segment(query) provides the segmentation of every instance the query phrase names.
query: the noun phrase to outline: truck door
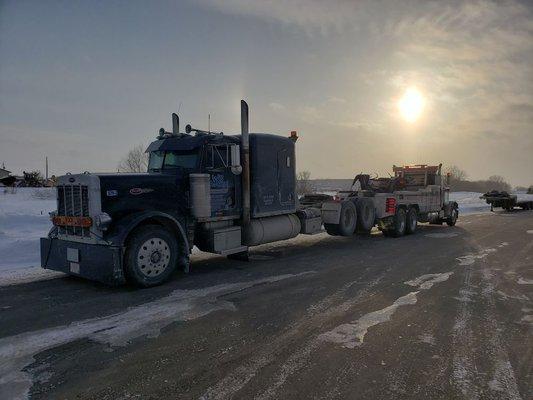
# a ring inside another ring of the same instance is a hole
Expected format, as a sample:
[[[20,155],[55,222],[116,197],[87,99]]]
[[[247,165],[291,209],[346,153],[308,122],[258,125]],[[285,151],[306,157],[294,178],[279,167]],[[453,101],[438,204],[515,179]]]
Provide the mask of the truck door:
[[[279,151],[278,150],[277,165],[277,170],[278,192],[280,205],[286,207],[295,206],[295,185],[294,162],[294,158],[289,149],[285,148]]]
[[[204,164],[206,170],[210,175],[211,204],[212,216],[227,216],[240,215],[240,196],[238,192],[238,185],[236,185],[236,176],[231,172],[230,163],[230,150],[228,144],[208,145]]]

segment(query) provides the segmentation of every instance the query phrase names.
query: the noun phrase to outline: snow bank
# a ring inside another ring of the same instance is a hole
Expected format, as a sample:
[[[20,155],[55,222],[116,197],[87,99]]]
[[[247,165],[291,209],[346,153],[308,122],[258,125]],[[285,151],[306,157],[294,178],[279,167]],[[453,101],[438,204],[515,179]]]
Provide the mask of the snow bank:
[[[17,188],[13,194],[10,189],[4,188],[0,190],[0,285],[27,281],[36,278],[40,279],[58,275],[40,268],[39,238],[47,235],[51,225],[48,213],[56,208],[56,193],[54,188]]]
[[[450,200],[458,202],[460,215],[471,214],[486,212],[490,212],[490,205],[485,202],[485,200],[481,199],[482,193],[472,192],[450,192]]]

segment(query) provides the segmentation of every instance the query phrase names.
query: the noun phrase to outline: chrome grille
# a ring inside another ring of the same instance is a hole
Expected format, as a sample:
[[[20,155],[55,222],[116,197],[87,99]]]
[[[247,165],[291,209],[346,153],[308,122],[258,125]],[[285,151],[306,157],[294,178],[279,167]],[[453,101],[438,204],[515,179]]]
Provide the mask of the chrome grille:
[[[58,203],[58,216],[66,216],[89,217],[89,210],[88,187],[85,185],[60,185],[57,187]],[[80,227],[67,227],[59,226],[59,233],[69,235],[90,237],[90,228]]]

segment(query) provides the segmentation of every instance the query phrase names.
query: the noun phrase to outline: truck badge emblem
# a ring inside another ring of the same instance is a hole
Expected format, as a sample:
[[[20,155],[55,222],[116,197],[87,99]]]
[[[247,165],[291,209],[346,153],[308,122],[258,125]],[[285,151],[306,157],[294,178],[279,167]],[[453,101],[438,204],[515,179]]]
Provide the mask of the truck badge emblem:
[[[116,190],[107,190],[106,194],[107,194],[108,197],[114,197],[118,196],[118,191]]]
[[[146,188],[133,188],[129,190],[129,193],[132,195],[138,195],[146,193],[149,193],[154,191],[154,189]]]

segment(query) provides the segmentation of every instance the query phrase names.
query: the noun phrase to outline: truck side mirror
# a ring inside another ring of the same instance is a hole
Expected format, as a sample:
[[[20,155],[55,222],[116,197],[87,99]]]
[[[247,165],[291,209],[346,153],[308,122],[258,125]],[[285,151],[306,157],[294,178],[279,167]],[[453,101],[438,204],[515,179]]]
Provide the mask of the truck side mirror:
[[[231,172],[236,175],[240,175],[242,172],[242,167],[240,161],[240,146],[236,144],[232,144],[231,146],[230,144],[230,162]]]

